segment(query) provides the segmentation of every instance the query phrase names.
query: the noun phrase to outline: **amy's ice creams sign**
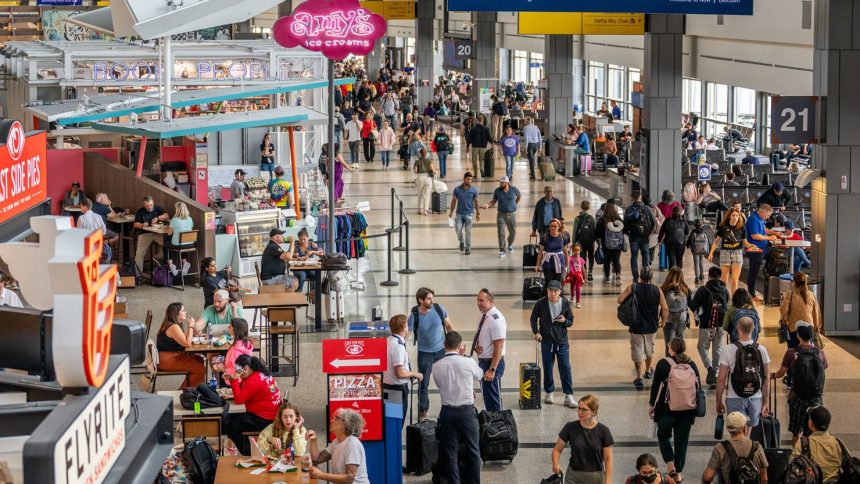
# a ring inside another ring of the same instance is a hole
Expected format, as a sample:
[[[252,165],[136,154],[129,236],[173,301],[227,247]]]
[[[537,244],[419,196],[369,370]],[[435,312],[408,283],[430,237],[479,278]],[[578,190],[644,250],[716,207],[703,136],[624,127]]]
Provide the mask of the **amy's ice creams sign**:
[[[0,147],[0,224],[45,200],[47,196],[46,133],[40,132],[27,136],[21,123],[16,120],[8,120],[0,123],[0,139],[5,141],[5,147]]]

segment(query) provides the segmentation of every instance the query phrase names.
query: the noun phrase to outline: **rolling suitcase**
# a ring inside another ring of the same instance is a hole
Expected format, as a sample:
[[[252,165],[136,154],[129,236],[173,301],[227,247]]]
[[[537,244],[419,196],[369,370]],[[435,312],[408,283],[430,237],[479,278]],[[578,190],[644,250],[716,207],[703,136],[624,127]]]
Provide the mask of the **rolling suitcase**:
[[[524,245],[523,252],[523,269],[533,269],[537,263],[537,258],[539,251],[539,247],[537,243],[537,236],[530,236],[529,240],[529,244]]]
[[[536,301],[545,295],[545,285],[543,276],[531,276],[524,278],[522,294],[523,301]]]
[[[480,428],[479,446],[482,462],[492,461],[507,460],[511,463],[518,450],[518,435],[516,422],[511,410],[504,410],[500,412],[492,412],[484,410],[480,412],[478,416]]]
[[[592,156],[589,154],[582,154],[584,155],[579,155],[579,159],[580,171],[586,175],[592,171]]]
[[[343,321],[344,318],[345,304],[343,292],[331,290],[328,294],[324,294],[323,301],[324,299],[324,311],[329,323]]]
[[[767,283],[765,303],[768,306],[779,306],[781,302],[782,294],[780,291],[780,278],[777,276],[771,276],[767,278]]]
[[[535,346],[536,350],[535,354],[536,358],[534,363],[521,363],[520,368],[519,405],[521,409],[531,410],[536,409],[541,409],[540,387],[541,381],[541,371],[539,355],[539,344],[536,342]]]
[[[448,200],[448,193],[439,193],[435,192],[431,194],[431,211],[434,213],[444,213],[449,209]]]
[[[772,482],[779,482],[790,460],[792,448],[780,448],[780,443],[781,425],[777,415],[776,396],[775,392],[776,388],[776,378],[770,378],[769,383],[771,385],[770,394],[770,407],[772,414],[768,417],[761,416],[759,425],[751,429],[750,434],[750,439],[760,443],[763,447],[766,458],[768,462],[768,480]]]
[[[423,475],[431,471],[437,459],[438,451],[438,445],[436,433],[437,424],[435,420],[426,419],[413,424],[414,410],[414,395],[416,391],[414,383],[410,392],[410,425],[406,427],[406,461],[405,472],[414,475]]]
[[[547,157],[542,157],[539,166],[539,170],[541,177],[542,181],[554,181],[556,174],[554,164]]]
[[[482,178],[486,179],[489,178],[491,179],[494,178],[494,148],[490,147],[486,152],[484,156],[483,163],[483,171]]]
[[[665,271],[669,269],[669,264],[668,255],[664,244],[660,244],[659,249],[659,271]]]

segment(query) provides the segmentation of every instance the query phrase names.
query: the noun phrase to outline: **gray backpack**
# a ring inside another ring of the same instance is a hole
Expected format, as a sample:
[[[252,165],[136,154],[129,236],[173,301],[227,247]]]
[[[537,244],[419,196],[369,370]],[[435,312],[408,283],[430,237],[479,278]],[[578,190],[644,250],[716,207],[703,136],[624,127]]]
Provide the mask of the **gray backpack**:
[[[706,255],[710,252],[710,248],[707,234],[703,231],[696,233],[695,231],[692,236],[692,253],[695,255]]]
[[[672,323],[685,323],[687,320],[687,297],[683,292],[672,289],[665,295],[668,307],[669,313],[667,322]]]

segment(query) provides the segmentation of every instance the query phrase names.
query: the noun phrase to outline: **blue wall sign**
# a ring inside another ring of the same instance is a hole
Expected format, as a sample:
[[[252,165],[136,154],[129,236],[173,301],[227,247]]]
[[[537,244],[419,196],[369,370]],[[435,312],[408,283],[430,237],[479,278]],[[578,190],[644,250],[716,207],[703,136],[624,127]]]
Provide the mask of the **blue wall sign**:
[[[614,0],[610,3],[603,0],[448,0],[448,9],[452,11],[553,12],[595,12],[618,13],[659,13],[692,14],[749,15],[753,15],[753,0]]]
[[[37,6],[82,6],[82,0],[37,0]]]
[[[707,164],[697,166],[698,176],[698,181],[702,182],[711,181],[711,166]]]

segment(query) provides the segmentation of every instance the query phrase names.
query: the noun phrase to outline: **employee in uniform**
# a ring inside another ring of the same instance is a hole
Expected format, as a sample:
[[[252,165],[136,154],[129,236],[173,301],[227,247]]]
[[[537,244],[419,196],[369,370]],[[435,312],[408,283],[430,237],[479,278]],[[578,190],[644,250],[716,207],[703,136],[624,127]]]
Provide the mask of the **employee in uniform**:
[[[504,360],[506,332],[506,320],[499,310],[494,306],[494,299],[492,293],[484,287],[477,295],[477,306],[482,313],[470,352],[470,356],[477,351],[478,357],[478,365],[484,373],[481,385],[485,409],[489,411],[499,411],[503,409],[501,399],[501,380],[504,374],[505,364]]]
[[[481,464],[479,446],[479,426],[474,401],[473,382],[484,377],[484,372],[473,359],[466,357],[461,335],[455,331],[449,331],[445,337],[445,356],[433,364],[432,377],[439,390],[442,405],[437,424],[437,435],[439,443],[439,460],[441,475],[446,475],[450,483],[480,483],[480,472]],[[462,468],[458,465],[459,451],[461,442],[465,449]],[[461,469],[465,475],[460,475]]]
[[[409,361],[405,339],[408,332],[406,315],[399,314],[392,317],[389,322],[389,326],[391,334],[387,339],[387,367],[383,374],[383,387],[386,391],[386,399],[394,403],[398,402],[402,403],[404,422],[406,417],[410,378],[417,378],[420,382],[423,378],[421,373],[411,371],[411,365]],[[399,391],[400,395],[396,396]]]
[[[263,285],[276,285],[281,284],[285,286],[287,292],[295,292],[298,287],[298,279],[287,273],[287,263],[293,256],[295,246],[293,236],[289,240],[290,246],[288,251],[283,250],[281,246],[284,242],[284,231],[278,228],[273,228],[270,232],[270,241],[264,250],[261,259],[261,265],[260,278]]]

